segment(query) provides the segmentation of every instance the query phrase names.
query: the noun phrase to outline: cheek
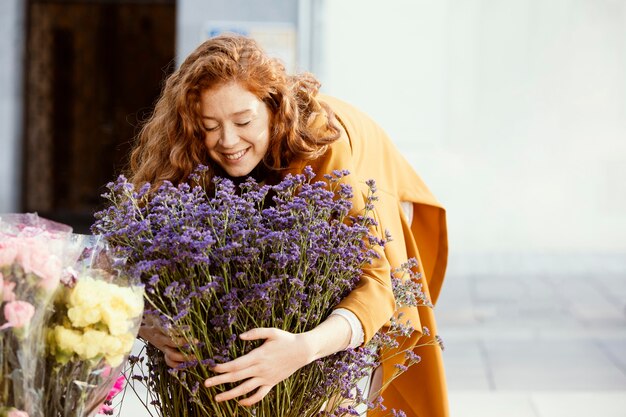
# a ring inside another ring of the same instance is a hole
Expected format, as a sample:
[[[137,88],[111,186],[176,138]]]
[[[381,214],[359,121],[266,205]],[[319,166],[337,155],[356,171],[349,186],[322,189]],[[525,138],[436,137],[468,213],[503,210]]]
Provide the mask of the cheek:
[[[270,130],[271,129],[267,128],[259,135],[259,142],[261,146],[261,148],[265,150],[266,151],[268,150],[270,146],[271,138]]]
[[[265,152],[266,154],[270,147],[270,139],[269,135],[267,135],[265,140],[263,148],[264,148],[264,154]]]
[[[205,134],[203,141],[204,146],[208,151],[212,151],[215,147],[217,143],[217,140],[210,135],[209,134]]]

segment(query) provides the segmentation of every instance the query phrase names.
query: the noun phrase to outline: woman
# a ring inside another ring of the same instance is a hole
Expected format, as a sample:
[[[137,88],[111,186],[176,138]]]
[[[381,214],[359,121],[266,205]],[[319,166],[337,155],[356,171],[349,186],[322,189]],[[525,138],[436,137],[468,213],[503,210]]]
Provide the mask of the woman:
[[[365,343],[386,324],[395,310],[389,275],[391,270],[413,256],[420,261],[422,287],[434,303],[437,299],[445,270],[447,251],[445,212],[380,128],[369,118],[344,102],[318,94],[319,83],[309,74],[289,76],[278,61],[265,55],[253,40],[235,35],[222,35],[201,44],[168,79],[153,114],[143,127],[131,157],[130,178],[137,186],[147,181],[155,187],[167,179],[175,183],[185,180],[198,164],[209,165],[208,175],[226,176],[236,180],[252,175],[259,181],[275,183],[289,173],[298,173],[308,164],[319,177],[336,169],[347,169],[351,173],[346,179],[355,190],[354,211],[362,209],[367,188],[365,180],[376,179],[379,199],[375,211],[379,234],[388,229],[394,237],[379,258],[365,268],[359,284],[336,308],[327,320],[310,332],[294,334],[276,329],[251,329],[239,337],[247,340],[266,339],[261,346],[244,356],[215,367],[216,375],[205,382],[206,386],[241,382],[234,388],[215,397],[218,402],[249,395],[240,403],[251,405],[261,400],[275,385],[315,359]],[[410,346],[431,344],[415,351],[423,360],[393,382],[384,393],[386,405],[416,416],[447,416],[447,402],[440,348],[434,343],[435,325],[432,308],[411,308],[403,312],[417,330],[409,342]],[[185,360],[174,342],[156,325],[145,324],[139,334],[164,352],[167,364],[173,366]],[[383,382],[391,380],[395,369],[392,361],[386,361],[381,376]],[[423,327],[430,329],[431,336],[423,334]]]

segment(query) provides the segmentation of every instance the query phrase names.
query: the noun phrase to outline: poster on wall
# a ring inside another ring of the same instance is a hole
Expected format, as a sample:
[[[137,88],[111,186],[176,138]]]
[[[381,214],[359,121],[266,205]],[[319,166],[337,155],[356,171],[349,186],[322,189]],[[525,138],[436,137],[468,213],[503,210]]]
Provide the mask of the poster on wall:
[[[296,72],[297,42],[297,38],[295,25],[284,22],[262,22],[240,21],[206,21],[203,28],[202,36],[202,40],[227,32],[240,34],[254,38],[263,48],[268,54],[281,60],[288,72]]]

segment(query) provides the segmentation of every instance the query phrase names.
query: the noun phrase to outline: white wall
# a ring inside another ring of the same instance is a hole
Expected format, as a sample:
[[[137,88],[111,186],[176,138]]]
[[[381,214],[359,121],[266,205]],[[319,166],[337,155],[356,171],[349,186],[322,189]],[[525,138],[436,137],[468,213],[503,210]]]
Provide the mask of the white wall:
[[[25,37],[23,33],[23,27],[24,5],[22,0],[1,0],[0,5],[0,161],[0,213],[13,212],[18,211],[19,193],[20,188],[21,150],[19,144],[21,140],[21,128],[22,106],[21,91],[23,60],[22,56]]]
[[[203,29],[205,22],[210,20],[229,21],[275,22],[297,23],[298,15],[297,7],[299,2],[295,0],[257,0],[253,1],[245,0],[177,0],[177,62],[181,62],[201,41],[205,40]]]
[[[353,102],[379,120],[448,209],[452,266],[476,271],[502,268],[579,270],[600,267],[626,271],[626,2],[618,0],[467,0],[463,1],[389,0],[326,0],[325,5],[326,21],[321,76],[326,91]]]

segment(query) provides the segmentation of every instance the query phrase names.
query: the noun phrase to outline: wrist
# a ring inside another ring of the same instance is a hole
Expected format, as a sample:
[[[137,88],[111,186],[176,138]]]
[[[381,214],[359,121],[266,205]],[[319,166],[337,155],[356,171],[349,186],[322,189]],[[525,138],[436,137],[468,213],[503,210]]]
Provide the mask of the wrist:
[[[303,346],[306,350],[306,356],[309,360],[308,363],[343,350],[349,345],[352,331],[348,322],[342,317],[335,315],[331,315],[322,323],[315,328],[307,332],[301,334]]]
[[[305,359],[305,366],[312,362],[322,357],[321,354],[321,348],[318,342],[319,340],[314,331],[315,329],[299,334],[300,341],[299,342],[303,349],[303,356]]]

